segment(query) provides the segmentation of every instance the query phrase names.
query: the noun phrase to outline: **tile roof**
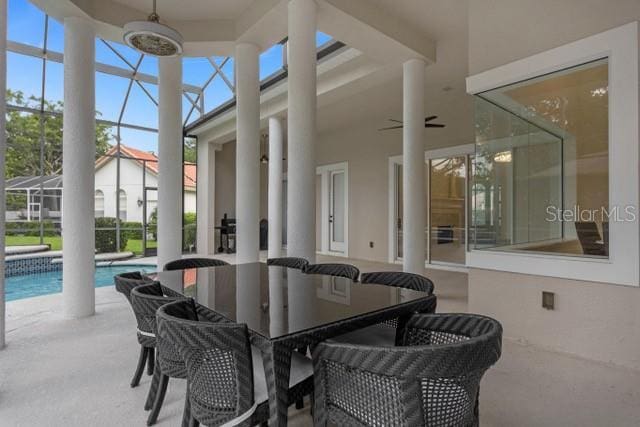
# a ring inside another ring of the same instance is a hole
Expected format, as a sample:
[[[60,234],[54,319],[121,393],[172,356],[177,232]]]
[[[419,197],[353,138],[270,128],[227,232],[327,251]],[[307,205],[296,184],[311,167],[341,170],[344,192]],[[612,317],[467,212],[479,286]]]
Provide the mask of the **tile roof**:
[[[140,150],[120,144],[121,156],[132,158],[141,165],[145,164],[148,171],[156,175],[158,174],[158,157],[153,153]],[[188,163],[184,165],[184,183],[185,187],[195,189],[197,181],[197,169],[195,164]],[[117,155],[117,146],[112,146],[105,154],[96,161],[96,169],[101,167]]]

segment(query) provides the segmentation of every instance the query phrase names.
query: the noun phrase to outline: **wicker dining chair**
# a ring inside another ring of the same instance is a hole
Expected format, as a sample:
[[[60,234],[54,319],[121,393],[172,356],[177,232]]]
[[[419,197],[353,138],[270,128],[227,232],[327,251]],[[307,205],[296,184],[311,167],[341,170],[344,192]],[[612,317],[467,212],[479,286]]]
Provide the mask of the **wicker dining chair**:
[[[502,327],[499,322],[487,317],[469,314],[416,314],[409,320],[402,344],[398,347],[383,347],[361,346],[338,343],[321,343],[314,350],[315,401],[314,426],[325,426],[329,423],[340,425],[377,426],[387,425],[428,426],[479,426],[479,413],[478,402],[480,381],[485,371],[499,359],[501,354]]]
[[[577,221],[574,224],[578,238],[584,254],[587,255],[592,255],[603,256],[607,255],[607,250],[603,241],[602,240],[596,223],[592,221],[581,222]]]
[[[384,285],[425,292],[432,295],[434,291],[434,285],[431,280],[421,275],[407,272],[389,271],[383,272],[373,272],[363,273],[360,279],[362,284],[375,284]]]
[[[168,262],[164,266],[163,270],[166,271],[180,270],[197,268],[212,267],[225,266],[230,264],[222,260],[210,258],[185,258]]]
[[[306,259],[302,258],[290,257],[281,257],[277,258],[267,258],[267,265],[279,266],[284,267],[295,269],[303,270],[310,263]]]
[[[137,336],[140,347],[140,351],[136,369],[130,384],[132,388],[138,386],[146,364],[148,374],[152,375],[154,370],[155,348],[155,339],[141,334],[138,331]],[[114,276],[115,287],[116,291],[124,295],[130,305],[131,303],[131,290],[138,286],[153,283],[153,280],[143,276],[140,271],[124,273]]]
[[[158,340],[170,342],[177,349],[185,364],[188,381],[188,395],[191,418],[190,426],[202,423],[208,426],[229,425],[254,425],[260,423],[265,424],[269,417],[268,394],[261,352],[250,344],[248,329],[245,324],[211,322],[191,319],[189,315],[189,306],[194,303],[185,299],[165,305],[157,311]],[[289,405],[313,391],[312,363],[309,359],[294,352],[292,359],[290,378]]]
[[[361,345],[384,346],[394,346],[396,342],[396,335],[398,324],[398,319],[391,319],[374,325],[373,325],[333,338],[332,341]],[[432,295],[434,291],[434,285],[431,280],[421,275],[407,272],[387,271],[383,272],[374,272],[362,273],[360,279],[362,284],[374,284],[394,287],[423,292]]]
[[[156,344],[156,365],[144,409],[151,410],[147,421],[147,425],[155,424],[164,400],[168,384],[170,378],[186,378],[184,363],[171,343],[158,338],[156,324],[156,311],[165,304],[186,298],[175,296],[165,296],[160,283],[155,283],[136,287],[131,291],[132,302],[138,323],[138,329],[141,334],[154,339]],[[188,406],[185,406],[185,419],[188,418]],[[192,317],[197,319],[197,314],[193,311]]]
[[[304,273],[311,274],[317,274],[349,278],[354,281],[358,281],[358,279],[360,272],[358,268],[350,264],[330,263],[323,263],[319,264],[308,264],[303,270]]]

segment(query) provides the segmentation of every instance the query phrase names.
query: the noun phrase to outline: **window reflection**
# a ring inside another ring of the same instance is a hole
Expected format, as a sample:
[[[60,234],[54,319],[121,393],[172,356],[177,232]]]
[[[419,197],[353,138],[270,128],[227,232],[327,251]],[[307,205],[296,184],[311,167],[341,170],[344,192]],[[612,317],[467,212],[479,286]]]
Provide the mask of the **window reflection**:
[[[473,221],[476,249],[523,250],[575,255],[608,256],[608,216],[611,212],[608,200],[608,61],[604,59],[483,93],[476,97],[476,158],[473,175]]]

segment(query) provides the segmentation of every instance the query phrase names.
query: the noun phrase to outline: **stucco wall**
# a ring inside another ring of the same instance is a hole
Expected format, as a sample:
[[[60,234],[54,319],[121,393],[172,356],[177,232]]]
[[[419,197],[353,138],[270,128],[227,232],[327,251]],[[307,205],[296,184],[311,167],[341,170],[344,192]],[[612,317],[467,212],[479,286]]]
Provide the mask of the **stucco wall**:
[[[129,159],[121,159],[120,166],[120,188],[125,191],[127,200],[126,206],[127,214],[127,221],[132,222],[142,222],[143,207],[138,205],[138,200],[143,200],[143,184],[142,168],[136,161]],[[113,158],[95,172],[95,189],[103,191],[104,197],[104,217],[116,217],[116,185],[117,163]],[[189,191],[185,193],[184,204],[184,212],[196,212],[196,195],[195,191]],[[148,209],[148,216],[157,203],[157,196],[156,192],[149,192]],[[147,172],[145,184],[148,187],[157,187],[157,178],[154,174]]]
[[[126,192],[127,202],[126,206],[127,214],[127,221],[132,221],[141,222],[143,209],[137,203],[138,199],[142,200],[143,196],[142,185],[142,169],[135,161],[128,159],[121,159],[120,166],[120,188]],[[101,190],[104,194],[104,217],[116,217],[116,196],[117,198],[116,183],[117,163],[114,158],[95,172],[95,186],[96,190]],[[146,181],[146,185],[150,187],[157,186],[157,178],[153,175],[147,172]],[[150,205],[155,204],[155,199]]]
[[[400,154],[402,147],[402,131],[380,132],[376,129],[380,127],[378,122],[365,122],[352,127],[340,129],[320,135],[317,146],[317,164],[323,165],[341,162],[349,162],[349,254],[352,258],[382,261],[387,261],[388,227],[388,157]],[[369,247],[369,241],[374,241],[374,248]]]
[[[223,145],[221,150],[216,153],[215,180],[215,216],[216,226],[218,225],[226,212],[229,218],[235,218],[236,177],[236,146],[235,142],[230,142]],[[260,218],[266,218],[268,209],[267,197],[268,173],[268,165],[260,163],[260,183],[261,189]]]
[[[640,2],[636,0],[473,0],[469,2],[469,73],[474,74],[598,33],[640,19]]]
[[[489,315],[502,322],[505,336],[519,341],[581,356],[587,358],[640,369],[640,341],[638,333],[640,329],[640,290],[632,287],[621,286],[478,269],[469,269],[469,311]],[[541,307],[542,291],[555,292],[555,310],[547,310]]]
[[[471,269],[469,276],[469,311],[492,315],[502,322],[505,329],[505,336],[555,350],[574,354],[587,358],[614,363],[640,369],[640,341],[637,336],[640,325],[640,289],[615,285],[475,269]],[[469,74],[474,74],[640,19],[640,2],[636,0],[475,0],[469,2]],[[541,308],[541,294],[542,290],[556,292],[556,310],[550,311]]]

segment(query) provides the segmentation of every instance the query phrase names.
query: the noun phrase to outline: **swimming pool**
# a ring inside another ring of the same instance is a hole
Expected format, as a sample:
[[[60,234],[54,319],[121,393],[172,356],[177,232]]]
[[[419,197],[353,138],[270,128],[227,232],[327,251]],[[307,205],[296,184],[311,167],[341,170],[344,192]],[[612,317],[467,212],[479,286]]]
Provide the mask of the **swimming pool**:
[[[10,301],[50,294],[62,292],[62,271],[53,271],[49,272],[37,273],[7,277],[5,280],[5,289],[6,301]],[[95,286],[100,287],[109,286],[114,284],[113,277],[118,274],[133,271],[140,271],[144,273],[150,273],[157,270],[156,265],[115,265],[111,266],[102,266],[96,267],[95,276]]]

